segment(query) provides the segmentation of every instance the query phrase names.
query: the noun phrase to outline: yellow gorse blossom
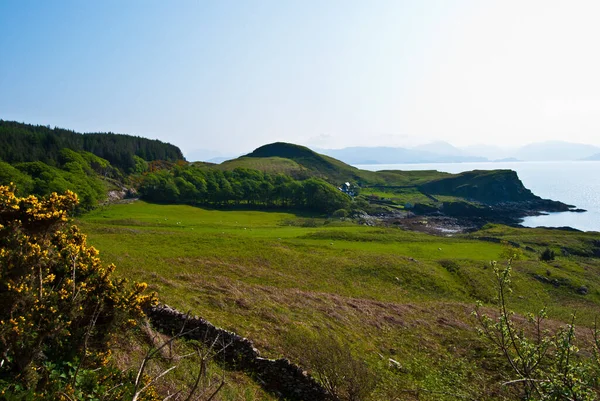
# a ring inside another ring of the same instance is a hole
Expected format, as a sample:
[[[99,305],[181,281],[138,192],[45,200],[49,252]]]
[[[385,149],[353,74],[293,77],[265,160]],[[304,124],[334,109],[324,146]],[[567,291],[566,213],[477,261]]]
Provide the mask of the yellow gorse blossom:
[[[13,188],[6,186],[0,186],[0,318],[0,343],[9,353],[10,360],[15,362],[12,368],[22,372],[41,370],[37,356],[41,353],[48,355],[82,355],[87,352],[85,360],[87,364],[107,365],[111,355],[108,346],[111,327],[131,327],[142,314],[144,307],[157,302],[153,294],[143,294],[147,287],[146,283],[137,283],[130,287],[125,280],[115,280],[110,277],[116,266],[102,264],[98,250],[87,245],[86,237],[76,226],[68,223],[68,214],[78,203],[77,195],[69,191],[61,195],[54,193],[44,200],[31,195],[23,198],[15,196]],[[83,342],[86,337],[93,346],[84,347]],[[94,327],[94,322],[102,322],[102,329]]]

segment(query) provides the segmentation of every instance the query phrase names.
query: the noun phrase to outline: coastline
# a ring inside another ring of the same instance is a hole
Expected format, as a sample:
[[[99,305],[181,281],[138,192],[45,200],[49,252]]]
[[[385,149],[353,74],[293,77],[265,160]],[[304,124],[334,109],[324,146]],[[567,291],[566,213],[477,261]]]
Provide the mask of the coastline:
[[[494,205],[480,205],[476,208],[465,203],[458,207],[442,207],[438,209],[423,209],[421,213],[413,211],[384,213],[377,216],[372,216],[365,213],[355,216],[360,223],[370,225],[380,224],[391,227],[397,227],[412,231],[423,232],[435,235],[448,236],[473,232],[479,230],[489,223],[502,224],[515,227],[530,228],[522,224],[524,219],[531,217],[549,215],[548,209],[555,211],[549,213],[585,213],[585,210],[561,202],[544,199],[536,201],[510,202]],[[569,226],[549,227],[540,227],[541,228],[578,232],[585,232]]]
[[[543,162],[527,162],[452,163],[376,165],[359,165],[355,167],[372,171],[387,169],[410,171],[415,170],[436,170],[454,174],[475,169],[487,170],[498,169],[511,169],[517,172],[519,179],[523,182],[524,186],[542,198],[556,199],[571,205],[576,205],[579,213],[566,213],[562,211],[541,209],[516,217],[511,225],[533,228],[534,227],[569,227],[585,232],[600,232],[600,175],[592,173],[600,170],[600,161],[565,161]],[[580,212],[585,209],[586,213]]]

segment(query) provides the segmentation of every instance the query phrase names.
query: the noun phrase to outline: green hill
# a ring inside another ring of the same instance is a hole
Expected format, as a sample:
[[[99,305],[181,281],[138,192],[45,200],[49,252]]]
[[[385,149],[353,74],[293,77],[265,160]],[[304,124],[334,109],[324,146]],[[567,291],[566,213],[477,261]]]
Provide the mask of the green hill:
[[[226,168],[237,167],[241,163],[249,159],[266,159],[280,163],[281,159],[291,160],[301,167],[300,171],[308,172],[310,175],[325,179],[334,184],[339,184],[346,181],[363,182],[376,182],[383,181],[375,173],[358,169],[336,159],[323,155],[317,153],[304,146],[281,142],[263,145],[247,155],[240,158],[222,163]],[[262,171],[269,171],[262,168],[271,168],[272,167],[259,167]]]
[[[477,170],[466,172],[423,183],[418,187],[423,191],[429,193],[462,197],[482,202],[488,204],[493,204],[501,202],[510,202],[533,201],[541,199],[524,186],[518,177],[516,172],[511,170],[494,170],[490,171]]]
[[[210,168],[214,168],[226,171],[231,171],[237,168],[247,168],[269,173],[283,173],[295,177],[301,177],[311,175],[308,169],[291,159],[280,157],[263,157],[259,158],[255,157],[247,157],[243,156],[236,159],[230,160],[217,165],[210,166]]]

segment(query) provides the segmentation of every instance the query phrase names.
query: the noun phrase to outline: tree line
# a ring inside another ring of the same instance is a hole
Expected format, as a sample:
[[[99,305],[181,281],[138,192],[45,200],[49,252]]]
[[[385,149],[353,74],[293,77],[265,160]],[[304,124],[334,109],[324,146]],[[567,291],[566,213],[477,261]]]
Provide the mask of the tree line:
[[[274,208],[276,207],[301,209],[324,213],[330,213],[336,210],[348,208],[350,204],[350,197],[344,194],[326,181],[314,177],[304,180],[296,180],[289,176],[281,173],[273,174],[245,168],[237,168],[232,171],[224,171],[199,167],[192,165],[176,165],[169,169],[164,169],[148,173],[144,176],[139,189],[142,199],[160,203],[182,203],[194,205],[222,206],[245,205]]]
[[[160,160],[175,161],[184,159],[180,149],[173,145],[156,140],[127,135],[108,133],[97,133],[81,134],[74,131],[46,126],[25,124],[12,121],[6,121],[0,120],[0,159],[11,164],[18,163],[40,161],[51,166],[58,166],[60,162],[60,153],[63,148],[67,148],[77,151],[85,151],[107,160],[114,166],[129,174],[134,171],[136,166],[134,155],[147,161]]]

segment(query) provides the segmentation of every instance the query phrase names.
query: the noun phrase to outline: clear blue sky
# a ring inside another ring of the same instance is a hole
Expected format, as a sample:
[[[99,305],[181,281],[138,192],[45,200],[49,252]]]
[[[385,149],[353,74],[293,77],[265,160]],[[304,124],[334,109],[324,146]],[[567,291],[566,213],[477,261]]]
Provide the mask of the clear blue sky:
[[[298,1],[160,1],[144,0],[60,1],[0,0],[0,115],[2,119],[69,128],[80,132],[109,131],[162,139],[177,145],[188,155],[199,149],[211,149],[227,154],[249,151],[267,142],[286,141],[317,147],[341,147],[359,145],[404,146],[438,139],[461,145],[476,143],[515,144],[556,138],[600,144],[600,61],[597,51],[599,7],[596,2],[530,1],[354,1],[350,0]]]

